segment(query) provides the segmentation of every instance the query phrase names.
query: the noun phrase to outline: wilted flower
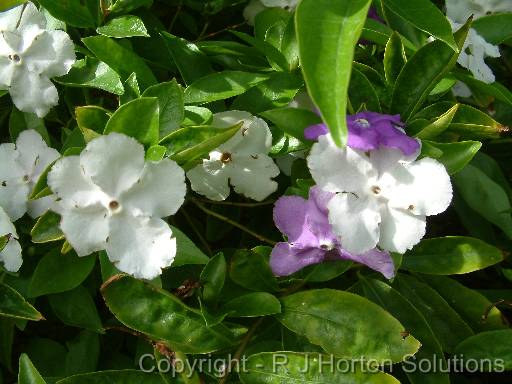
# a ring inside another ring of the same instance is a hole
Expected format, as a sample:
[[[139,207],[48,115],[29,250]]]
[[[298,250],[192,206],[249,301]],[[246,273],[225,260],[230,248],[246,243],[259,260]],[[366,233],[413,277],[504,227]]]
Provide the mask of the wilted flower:
[[[0,262],[2,262],[6,270],[12,272],[17,272],[22,264],[22,255],[21,257],[22,250],[17,238],[17,233],[15,228],[6,212],[0,206],[0,240],[2,240],[0,246]]]
[[[162,218],[174,214],[184,202],[186,187],[183,170],[172,160],[166,159],[158,162],[144,161],[144,147],[133,139],[122,134],[112,133],[90,141],[80,156],[65,157],[57,161],[48,175],[48,184],[60,201],[57,210],[62,215],[61,228],[67,239],[79,256],[85,256],[97,251],[105,249],[111,261],[122,271],[140,278],[151,279],[161,274],[161,269],[172,265],[176,252],[176,241],[169,226]]]
[[[284,196],[277,201],[274,210],[274,222],[281,232],[287,236],[287,242],[279,242],[272,251],[270,261],[271,268],[276,275],[281,276],[289,275],[309,265],[320,263],[324,261],[345,259],[350,260],[366,265],[371,268],[382,273],[387,278],[392,278],[394,274],[394,265],[389,253],[375,249],[369,251],[362,254],[353,254],[346,251],[334,233],[328,219],[328,211],[327,206],[329,202],[335,195],[329,192],[322,191],[319,187],[312,187],[310,192],[308,201],[298,196]]]
[[[34,130],[27,130],[20,133],[15,144],[9,143],[0,144],[0,203],[13,221],[17,220],[21,217],[28,211],[32,217],[36,217],[48,209],[52,201],[52,197],[47,197],[36,200],[28,200],[29,194],[45,169],[60,156],[59,152],[52,148],[48,147],[39,133]]]
[[[50,78],[67,74],[75,61],[74,45],[67,33],[59,30],[46,30],[46,19],[37,9],[35,5],[29,2],[5,12],[0,13],[0,89],[8,90],[16,107],[22,111],[36,114],[40,117],[45,116],[51,107],[58,104],[58,93]]]
[[[219,128],[225,128],[233,126],[242,121],[242,127],[232,138],[210,153],[208,158],[187,173],[192,189],[212,200],[220,201],[226,199],[230,193],[230,184],[236,192],[254,200],[261,201],[277,190],[277,183],[271,179],[279,175],[279,169],[274,162],[268,155],[272,141],[272,135],[268,126],[265,121],[246,112],[238,111],[230,111],[215,114],[212,125]]]

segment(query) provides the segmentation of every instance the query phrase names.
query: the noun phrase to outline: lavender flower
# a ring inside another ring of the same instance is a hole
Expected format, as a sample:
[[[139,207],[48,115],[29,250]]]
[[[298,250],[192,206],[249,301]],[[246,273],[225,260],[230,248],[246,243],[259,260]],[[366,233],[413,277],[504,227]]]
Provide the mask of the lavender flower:
[[[280,276],[289,275],[309,265],[316,264],[326,261],[343,259],[350,260],[363,264],[381,273],[390,280],[394,275],[394,265],[389,253],[375,249],[360,255],[351,254],[343,249],[329,223],[327,205],[336,194],[324,191],[317,186],[310,189],[310,195],[308,201],[298,196],[283,196],[276,203],[274,210],[274,222],[281,232],[287,236],[288,242],[280,242],[273,249],[270,259],[270,265],[275,275]]]

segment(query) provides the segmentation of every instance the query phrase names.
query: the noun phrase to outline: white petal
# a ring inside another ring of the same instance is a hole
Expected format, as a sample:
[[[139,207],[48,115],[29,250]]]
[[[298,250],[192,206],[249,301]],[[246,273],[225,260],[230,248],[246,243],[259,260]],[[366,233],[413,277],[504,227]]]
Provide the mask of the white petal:
[[[262,4],[263,3],[259,0],[251,0],[249,4],[244,8],[243,15],[249,25],[254,25],[255,17],[261,12],[267,8]]]
[[[60,204],[64,207],[84,207],[100,203],[106,205],[110,201],[109,197],[102,192],[100,188],[93,183],[90,179],[85,176],[80,164],[80,160],[79,156],[68,156],[60,159],[54,164],[48,175],[48,184],[56,196],[61,199]]]
[[[436,160],[429,158],[420,159],[422,160],[407,164],[402,164],[393,169],[390,173],[396,186],[389,188],[391,195],[388,196],[390,200],[389,205],[392,207],[407,210],[416,215],[435,215],[445,211],[451,203],[453,192],[450,178],[444,166]]]
[[[58,94],[57,90],[51,81],[46,77],[24,71],[18,71],[14,77],[10,91],[11,98],[18,109],[24,112],[34,113],[41,118],[45,116],[52,107],[58,104]]]
[[[138,181],[144,167],[144,147],[134,139],[123,134],[115,133],[111,133],[108,135],[99,137],[89,142],[85,149],[80,156],[80,163],[86,176],[90,177],[94,183],[100,187],[103,191],[113,198],[118,198],[122,192],[126,191]]]
[[[15,180],[19,180],[23,179],[24,173],[23,169],[18,162],[19,157],[19,153],[16,149],[15,145],[11,143],[4,143],[0,145],[0,185],[2,181],[14,179]]]
[[[18,67],[12,61],[5,57],[0,57],[0,89],[7,90],[11,85],[15,74]],[[1,42],[1,36],[0,39]]]
[[[45,196],[41,198],[33,200],[28,200],[27,207],[27,211],[30,216],[35,219],[41,216],[49,210],[58,210],[58,207],[56,207],[57,202],[56,201],[57,197],[54,195],[48,195],[50,196]]]
[[[22,217],[26,213],[28,200],[29,188],[28,184],[21,181],[11,180],[5,182],[5,187],[3,182],[0,182],[0,206],[4,207],[11,220],[15,221]]]
[[[335,193],[340,192],[357,192],[365,189],[368,181],[377,176],[377,172],[373,167],[369,160],[364,153],[347,147],[343,149],[336,146],[329,134],[318,137],[319,141],[313,145],[311,152],[308,158],[308,166],[314,179],[319,186],[326,191]]]
[[[46,28],[46,19],[42,13],[40,13],[36,6],[32,2],[27,2],[24,7],[23,14],[20,21],[19,19],[18,29],[22,30],[29,26],[36,25],[40,28]],[[22,8],[24,6],[19,6]]]
[[[421,142],[422,141],[418,140],[420,144],[418,151],[412,155],[406,157],[401,150],[393,148],[383,147],[377,150],[371,150],[369,156],[371,162],[380,175],[389,171],[401,163],[409,163],[417,159],[421,152]]]
[[[140,180],[130,189],[121,196],[121,205],[132,210],[137,215],[141,214],[147,216],[162,218],[175,214],[184,202],[186,192],[185,175],[183,169],[170,159],[164,159],[159,162],[147,162],[142,173]]]
[[[263,4],[267,7],[272,7],[289,8],[291,9],[297,6],[298,0],[261,0]]]
[[[22,5],[18,6],[3,12],[0,12],[0,31],[14,31],[21,17],[23,9]]]
[[[25,130],[20,133],[16,141],[16,147],[19,154],[18,162],[22,165],[26,173],[30,178],[30,182],[36,183],[43,171],[54,161],[60,157],[59,151],[49,147],[38,132],[34,130]]]
[[[381,220],[379,209],[376,199],[369,197],[357,197],[350,193],[338,194],[330,200],[327,206],[329,211],[329,221],[333,228],[334,233],[340,237],[342,247],[350,253],[361,254],[373,249],[377,244],[379,237],[379,224]]]
[[[137,278],[152,279],[156,277],[162,273],[161,269],[168,267],[172,264],[176,253],[176,239],[172,237],[172,232],[169,226],[162,219],[152,219],[141,217],[135,217],[124,214],[120,214],[112,217],[110,224],[110,234],[107,246],[107,251],[109,258],[119,270],[131,274]]]
[[[16,229],[9,216],[5,210],[0,206],[0,236],[3,236],[7,234],[11,234],[17,237],[17,234]]]
[[[425,216],[417,216],[405,210],[390,208],[382,211],[382,222],[380,226],[380,235],[379,246],[384,250],[392,252],[404,253],[418,243],[424,237],[426,229],[426,220]]]
[[[21,254],[22,250],[20,245],[16,239],[17,235],[16,228],[15,228],[6,212],[0,207],[0,236],[8,235],[8,234],[12,235],[8,242],[5,246],[0,252],[0,262],[4,263],[4,268],[8,271],[13,272],[17,272],[22,264],[22,258]]]
[[[218,201],[226,200],[230,193],[230,189],[228,181],[229,177],[228,173],[220,161],[205,160],[203,164],[199,165],[188,171],[186,175],[190,182],[192,190],[206,197],[211,200]]]
[[[73,208],[62,211],[62,218],[60,226],[67,240],[75,250],[79,256],[86,256],[94,252],[102,250],[106,248],[106,242],[109,235],[109,219],[107,210],[102,205],[98,204],[84,208]]]
[[[264,154],[248,156],[233,155],[232,163],[228,169],[231,184],[236,192],[257,201],[261,201],[277,190],[278,184],[272,178],[278,176],[280,172],[278,167],[270,157]]]

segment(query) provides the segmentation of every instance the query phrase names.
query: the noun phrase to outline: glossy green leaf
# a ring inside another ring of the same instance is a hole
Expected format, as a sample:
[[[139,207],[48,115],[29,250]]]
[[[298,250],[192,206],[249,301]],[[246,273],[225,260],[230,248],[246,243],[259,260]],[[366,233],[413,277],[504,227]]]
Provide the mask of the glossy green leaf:
[[[157,143],[159,138],[159,100],[155,97],[143,97],[131,101],[121,106],[110,118],[105,128],[104,134],[115,132],[122,133],[134,138],[144,145],[152,145]]]
[[[26,2],[28,0],[4,0],[0,5],[0,11],[4,11],[17,6]]]
[[[128,327],[145,334],[155,340],[164,341],[174,350],[178,350],[184,353],[208,353],[238,344],[238,334],[223,325],[207,327],[200,312],[185,305],[180,300],[169,293],[153,286],[125,275],[116,275],[103,285],[101,291],[107,305],[116,318]]]
[[[124,88],[118,74],[105,63],[94,58],[88,58],[76,61],[68,74],[56,79],[56,81],[64,85],[76,87],[84,87],[101,89],[114,94],[121,95],[124,93]]]
[[[186,88],[184,95],[184,100],[186,104],[202,104],[225,99],[242,94],[251,88],[268,79],[268,75],[238,71],[224,71],[205,76],[195,81]]]
[[[45,255],[38,263],[29,286],[28,293],[28,297],[36,297],[53,293],[58,293],[68,291],[77,287],[83,282],[93,269],[95,264],[95,256],[79,257],[74,252],[62,255],[59,249],[54,249]]]
[[[354,359],[359,358],[398,362],[403,361],[407,356],[415,354],[421,345],[412,335],[402,336],[405,327],[396,319],[379,306],[360,296],[347,292],[329,289],[302,291],[282,299],[282,313],[276,316],[279,321],[290,330],[306,337],[312,344],[319,345],[327,352],[341,358]]]
[[[384,69],[386,80],[388,84],[393,85],[398,77],[407,60],[404,47],[401,39],[399,33],[393,32],[386,45],[383,64],[384,64]]]
[[[157,162],[161,160],[165,157],[166,151],[166,147],[158,145],[154,145],[149,148],[146,152],[146,156],[145,157],[146,161],[152,161]]]
[[[211,122],[213,117],[213,113],[207,108],[195,106],[185,106],[185,114],[184,119],[181,126],[197,126],[206,125]]]
[[[497,13],[483,16],[474,21],[472,26],[477,32],[481,36],[489,43],[496,45],[500,44],[512,38],[512,13]]]
[[[48,211],[39,218],[31,231],[32,242],[37,243],[44,243],[62,240],[65,237],[60,228],[61,216],[51,211]]]
[[[303,270],[304,275],[304,280],[310,282],[326,282],[331,280],[341,275],[347,271],[352,267],[353,263],[347,260],[338,260],[330,262],[322,263],[310,267]]]
[[[389,40],[393,32],[389,27],[377,21],[367,17],[361,34],[361,38],[365,40],[373,42],[380,45],[385,46]]]
[[[109,21],[104,25],[97,28],[97,33],[106,36],[116,38],[141,37],[149,37],[147,30],[143,22],[139,17],[131,15],[125,15],[113,19]]]
[[[454,106],[437,118],[432,122],[424,127],[418,132],[414,136],[422,140],[435,138],[446,130],[452,122],[454,117],[459,109],[460,104],[455,104]]]
[[[147,88],[142,95],[142,97],[154,97],[158,98],[159,106],[159,122],[160,126],[159,131],[159,137],[162,138],[180,127],[180,125],[184,118],[184,107],[183,92],[181,87],[174,79],[173,81],[158,84]]]
[[[119,97],[119,104],[122,105],[128,103],[128,102],[138,98],[141,96],[140,88],[137,79],[136,73],[131,73],[130,75],[123,84],[124,84],[125,91],[124,94]]]
[[[98,364],[100,352],[100,344],[99,335],[88,330],[84,330],[78,334],[75,338],[67,342],[68,352],[65,361],[65,376],[69,376],[77,374],[92,372],[96,370]]]
[[[348,93],[350,102],[355,111],[359,111],[363,108],[370,111],[381,112],[381,108],[378,95],[373,85],[363,73],[354,67],[352,70],[352,75],[349,88],[349,93]]]
[[[18,384],[46,384],[46,381],[42,377],[31,361],[29,357],[24,353],[20,357],[19,361]]]
[[[451,26],[448,20],[437,6],[433,4],[430,0],[414,0],[414,2],[407,0],[382,0],[384,5],[390,9],[395,13],[419,29],[433,36],[449,45],[452,49],[457,51],[459,49],[454,39]]]
[[[325,122],[329,128],[336,143],[341,146],[345,145],[347,133],[346,114],[347,96],[354,52],[354,48],[360,36],[371,1],[367,0],[354,0],[350,1],[334,0],[302,0],[296,11],[296,28],[301,66],[310,95],[319,109]]]
[[[476,90],[486,95],[495,97],[495,98],[508,104],[512,106],[512,92],[505,86],[497,81],[490,84],[478,80],[473,77],[468,75],[464,72],[460,73],[455,73],[457,79],[463,82],[471,88]]]
[[[117,14],[126,13],[141,7],[149,7],[153,4],[153,0],[115,0],[111,1],[112,5],[109,9],[112,13]]]
[[[295,108],[282,108],[266,111],[260,114],[261,116],[273,123],[278,128],[284,132],[300,140],[304,141],[304,129],[312,125],[318,124],[322,122],[320,117],[313,112],[305,109]]]
[[[39,118],[35,114],[31,113],[21,112],[14,106],[9,117],[9,131],[12,141],[14,142],[22,131],[29,129],[33,129],[37,131],[49,145],[50,143],[49,136],[44,123],[44,120]]]
[[[142,383],[147,384],[163,384],[162,377],[157,373],[145,373],[139,370],[121,370],[119,371],[104,371],[82,374],[76,375],[59,380],[56,384],[115,384],[119,383],[126,384],[138,384]]]
[[[228,314],[228,317],[257,317],[280,313],[281,311],[281,305],[279,300],[274,295],[264,292],[255,292],[247,294],[234,298],[223,305],[220,311]]]
[[[195,264],[203,265],[209,263],[209,258],[181,231],[177,227],[171,226],[173,234],[176,238],[177,246],[176,245],[177,250],[175,259],[172,266],[175,267],[186,265]]]
[[[78,126],[82,132],[85,141],[88,142],[102,134],[111,116],[110,112],[103,108],[96,106],[84,106],[75,108],[75,116]]]
[[[49,0],[39,0],[38,2],[55,18],[63,21],[67,24],[83,28],[94,27],[98,24],[100,7],[99,4],[99,0],[88,0],[90,1],[74,0],[59,1]]]
[[[3,251],[3,250],[7,244],[8,244],[12,237],[12,234],[8,234],[0,236],[0,252]]]
[[[468,338],[458,345],[454,354],[461,356],[463,360],[467,361],[471,360],[483,362],[481,371],[487,372],[491,371],[502,372],[503,370],[512,370],[512,330],[509,329],[505,330],[500,330],[483,332]]]
[[[0,317],[6,317],[18,319],[23,319],[37,321],[44,319],[44,317],[29,303],[23,298],[23,296],[14,289],[7,285],[0,282]]]
[[[469,326],[451,306],[431,287],[412,276],[400,273],[393,281],[393,287],[399,291],[428,321],[428,323],[445,352],[452,353],[457,345],[466,338],[473,335],[473,331]]]
[[[219,253],[211,258],[202,271],[200,277],[200,282],[202,286],[202,298],[207,303],[215,303],[218,299],[223,288],[226,276],[227,266],[223,253]]]
[[[268,256],[261,252],[257,252],[253,250],[237,250],[232,258],[230,268],[230,277],[234,282],[243,287],[252,291],[259,291],[274,292],[279,290],[277,281],[270,268],[268,262]]]
[[[480,331],[503,329],[508,327],[508,323],[500,311],[486,298],[474,290],[468,288],[454,280],[443,276],[427,275],[419,275],[424,281],[438,292],[475,332]]]
[[[338,384],[344,383],[357,384],[399,384],[400,382],[392,376],[382,372],[375,372],[367,373],[363,372],[358,369],[354,371],[347,369],[351,365],[346,361],[334,359],[330,356],[326,355],[311,353],[310,354],[294,352],[279,352],[277,353],[265,352],[250,356],[245,362],[245,370],[241,371],[239,375],[241,382],[245,384],[284,384],[307,383]],[[332,362],[333,369],[329,368]]]
[[[434,148],[440,151],[439,156],[432,156],[443,164],[446,168],[449,174],[454,174],[462,170],[473,158],[482,146],[482,143],[477,141],[465,141],[453,143],[437,143],[430,141],[425,141],[424,139],[423,144],[427,144],[432,148]]]
[[[131,74],[135,72],[139,83],[143,89],[144,89],[158,82],[154,75],[143,59],[131,50],[113,39],[103,36],[98,35],[81,39],[88,49],[93,52],[96,57],[112,68],[124,79],[128,78]]]

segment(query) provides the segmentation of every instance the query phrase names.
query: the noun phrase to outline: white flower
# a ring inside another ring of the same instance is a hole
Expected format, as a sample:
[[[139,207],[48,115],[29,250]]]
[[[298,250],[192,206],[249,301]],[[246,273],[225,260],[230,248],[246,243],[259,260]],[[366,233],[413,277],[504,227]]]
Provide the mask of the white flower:
[[[110,260],[122,271],[140,278],[151,279],[161,274],[161,269],[172,265],[176,252],[176,241],[169,226],[162,218],[173,215],[183,203],[186,192],[184,172],[175,162],[167,158],[159,162],[145,161],[144,147],[134,139],[122,134],[112,133],[90,141],[80,156],[64,157],[57,161],[48,175],[48,185],[59,199],[57,211],[62,217],[60,226],[68,241],[79,256],[85,256],[97,251],[106,250]]]
[[[292,11],[298,4],[299,0],[251,0],[249,4],[245,8],[243,12],[244,17],[247,21],[249,25],[254,25],[255,17],[261,12],[267,8],[277,7],[286,9]]]
[[[35,218],[47,210],[53,198],[49,196],[36,200],[28,200],[29,194],[45,169],[60,156],[59,152],[52,148],[48,147],[38,132],[34,130],[27,130],[20,133],[15,144],[9,143],[0,144],[0,204],[5,210],[13,221],[17,220],[21,217],[28,211],[31,216]]]
[[[36,114],[40,117],[45,116],[51,107],[58,104],[58,93],[50,78],[67,74],[75,61],[74,45],[67,33],[57,30],[46,30],[46,19],[37,9],[35,5],[30,2],[0,14],[0,89],[8,90],[16,107],[22,111]]]
[[[271,179],[279,175],[279,169],[268,155],[272,141],[272,135],[266,122],[245,112],[237,111],[230,111],[214,114],[212,126],[220,128],[225,128],[233,126],[243,120],[243,126],[233,137],[218,148],[210,153],[208,158],[187,173],[192,189],[212,200],[220,201],[226,199],[230,193],[230,183],[235,191],[257,201],[261,201],[277,190],[277,183]]]
[[[390,149],[383,149],[366,153],[347,147],[343,149],[336,146],[329,134],[319,138],[319,142],[313,145],[307,164],[315,181],[323,190],[337,194],[328,204],[329,220],[345,249],[351,253],[360,254],[379,246],[383,250],[403,253],[419,242],[426,232],[426,216],[439,214],[449,206],[452,198],[452,188],[449,176],[442,164],[430,158],[424,158],[418,161],[397,160],[396,150]]]
[[[512,2],[509,0],[446,0],[447,14],[448,17],[458,23],[464,24],[469,17],[473,15],[475,19],[494,13],[508,12],[512,12]]]
[[[0,237],[8,236],[8,240],[4,248],[0,252],[0,262],[4,263],[4,268],[8,271],[13,272],[17,272],[22,264],[21,247],[17,239],[17,233],[15,228],[6,212],[0,206]]]

